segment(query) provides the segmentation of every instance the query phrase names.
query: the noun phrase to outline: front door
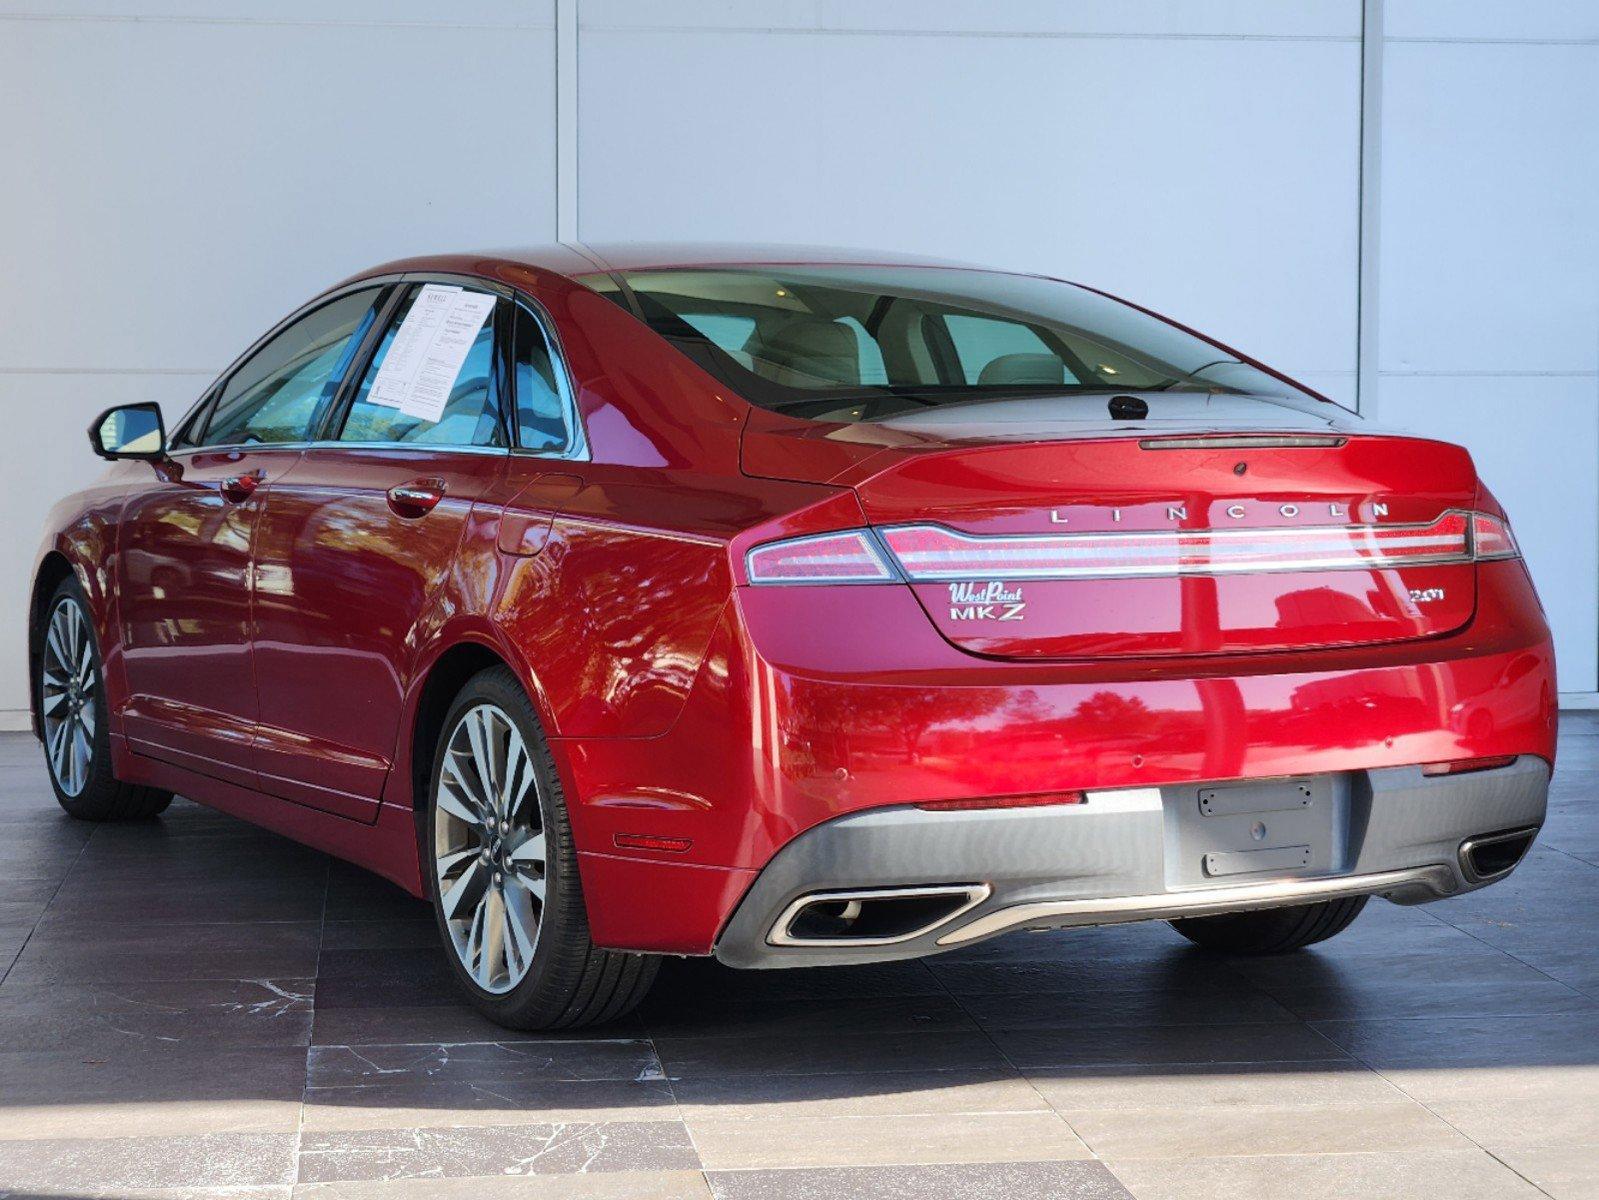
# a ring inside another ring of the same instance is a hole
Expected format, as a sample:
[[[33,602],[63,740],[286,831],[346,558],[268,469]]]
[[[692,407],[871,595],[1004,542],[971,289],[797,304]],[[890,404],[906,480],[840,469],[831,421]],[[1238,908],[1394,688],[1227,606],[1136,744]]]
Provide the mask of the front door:
[[[507,467],[509,442],[501,408],[501,356],[496,350],[496,329],[507,322],[493,297],[467,289],[416,284],[403,295],[361,381],[333,419],[328,440],[310,448],[272,491],[256,533],[254,643],[261,709],[255,752],[264,791],[363,821],[375,821],[395,749],[405,691],[426,624],[433,616],[476,504],[492,496]],[[435,333],[427,322],[455,321],[460,363],[435,345],[432,403],[405,390],[419,375],[384,371],[384,362],[409,355],[416,368],[419,342]],[[440,382],[438,370],[455,372]]]
[[[270,490],[297,461],[310,430],[330,401],[379,294],[375,288],[345,294],[286,324],[233,370],[167,463],[158,464],[149,485],[130,497],[121,522],[118,589],[123,659],[128,688],[122,723],[133,750],[250,787],[255,783],[252,743],[258,713],[251,645],[251,552],[258,519]]]

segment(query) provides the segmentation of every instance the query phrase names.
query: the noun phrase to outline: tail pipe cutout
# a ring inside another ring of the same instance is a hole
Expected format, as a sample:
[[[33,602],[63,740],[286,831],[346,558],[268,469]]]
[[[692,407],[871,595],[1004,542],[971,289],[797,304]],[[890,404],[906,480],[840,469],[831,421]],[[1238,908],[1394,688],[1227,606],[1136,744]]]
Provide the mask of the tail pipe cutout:
[[[992,890],[985,884],[974,884],[809,893],[791,902],[774,925],[767,938],[770,945],[824,947],[888,945],[908,941],[942,927],[986,900]]]
[[[1471,883],[1486,883],[1506,875],[1518,865],[1530,847],[1538,830],[1532,827],[1477,836],[1462,842],[1459,851],[1460,866]]]

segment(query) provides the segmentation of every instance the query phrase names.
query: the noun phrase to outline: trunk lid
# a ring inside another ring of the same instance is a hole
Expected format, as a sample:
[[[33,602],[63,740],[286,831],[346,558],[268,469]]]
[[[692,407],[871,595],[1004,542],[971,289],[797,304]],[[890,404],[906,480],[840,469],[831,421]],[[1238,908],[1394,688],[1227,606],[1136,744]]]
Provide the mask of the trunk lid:
[[[833,482],[853,486],[871,526],[900,561],[927,616],[949,641],[976,654],[1013,659],[1071,659],[1271,652],[1395,642],[1447,634],[1468,624],[1475,609],[1475,577],[1466,530],[1479,485],[1469,455],[1459,446],[1369,430],[1354,417],[1325,420],[1257,403],[1237,419],[1116,424],[1104,421],[988,420],[976,405],[848,430],[849,453],[826,458]]]

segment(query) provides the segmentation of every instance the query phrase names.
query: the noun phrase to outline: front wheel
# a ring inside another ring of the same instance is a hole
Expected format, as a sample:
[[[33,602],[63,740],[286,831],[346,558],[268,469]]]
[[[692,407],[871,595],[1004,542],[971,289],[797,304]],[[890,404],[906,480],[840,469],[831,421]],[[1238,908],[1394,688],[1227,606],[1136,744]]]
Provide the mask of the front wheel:
[[[453,968],[474,1005],[496,1023],[516,1030],[570,1028],[610,1021],[632,1010],[643,999],[658,971],[657,957],[600,949],[592,944],[564,799],[545,738],[527,696],[508,667],[487,668],[467,682],[452,707],[435,751],[426,824],[431,878],[438,922]]]
[[[61,807],[73,818],[95,822],[146,819],[161,813],[172,802],[171,792],[123,782],[113,776],[101,661],[86,600],[77,582],[69,578],[61,583],[50,600],[40,642],[37,670],[41,732],[52,786]]]
[[[1363,910],[1368,897],[1356,896],[1309,904],[1230,914],[1171,920],[1172,928],[1203,948],[1239,955],[1270,955],[1291,952],[1327,939],[1347,928]]]

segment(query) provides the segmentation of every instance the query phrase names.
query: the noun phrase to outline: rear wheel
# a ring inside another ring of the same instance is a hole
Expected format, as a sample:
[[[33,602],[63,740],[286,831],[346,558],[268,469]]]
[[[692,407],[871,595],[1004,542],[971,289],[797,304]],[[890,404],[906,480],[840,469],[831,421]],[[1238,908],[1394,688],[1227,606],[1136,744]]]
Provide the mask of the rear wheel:
[[[448,715],[434,757],[427,822],[430,873],[438,922],[453,968],[475,1006],[496,1023],[515,1029],[572,1028],[611,1020],[630,1011],[642,1000],[658,972],[658,958],[597,948],[592,944],[564,800],[545,739],[527,697],[508,667],[484,669],[465,685]]]
[[[1169,924],[1185,937],[1204,948],[1238,955],[1270,955],[1294,951],[1327,939],[1347,928],[1363,910],[1368,897],[1359,896],[1303,905],[1232,914],[1173,920]]]
[[[162,812],[172,801],[172,793],[116,780],[112,772],[101,663],[86,602],[76,581],[69,578],[58,587],[50,602],[41,641],[38,675],[41,728],[51,783],[61,807],[74,818],[93,821],[148,819]]]

